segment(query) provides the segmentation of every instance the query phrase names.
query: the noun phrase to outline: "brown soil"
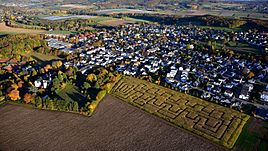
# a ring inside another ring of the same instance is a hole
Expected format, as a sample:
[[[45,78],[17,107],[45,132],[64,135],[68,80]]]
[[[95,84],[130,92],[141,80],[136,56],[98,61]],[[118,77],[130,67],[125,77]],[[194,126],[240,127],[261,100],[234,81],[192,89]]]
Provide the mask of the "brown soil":
[[[30,109],[24,107],[11,105],[6,105],[0,109],[0,150],[86,150],[132,150],[130,151],[139,150],[150,150],[155,151],[160,150],[164,151],[175,150],[192,150],[215,151],[226,150],[226,149],[207,140],[176,127],[158,118],[128,104],[111,96],[107,96],[101,103],[92,117],[87,117],[75,114],[59,112]]]
[[[44,30],[26,29],[22,28],[14,28],[6,26],[5,23],[0,23],[0,32],[8,33],[12,33],[16,34],[14,33],[20,34],[24,34],[22,33],[29,34],[35,34],[46,33],[46,31]]]
[[[122,19],[110,19],[112,20],[108,20],[99,22],[100,24],[105,25],[116,26],[123,25],[129,23],[135,23],[131,21],[127,21]]]

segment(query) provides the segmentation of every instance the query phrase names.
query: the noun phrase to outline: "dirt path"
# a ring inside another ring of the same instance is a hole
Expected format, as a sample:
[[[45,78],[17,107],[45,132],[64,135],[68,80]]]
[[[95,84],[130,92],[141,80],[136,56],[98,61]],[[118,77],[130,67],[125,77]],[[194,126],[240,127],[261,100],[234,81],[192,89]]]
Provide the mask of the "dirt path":
[[[111,96],[107,96],[102,102],[92,117],[85,117],[80,115],[67,113],[48,111],[42,111],[34,109],[30,109],[18,106],[8,105],[0,108],[0,151],[11,150],[92,150],[96,151],[101,150],[125,150],[123,151],[130,150],[131,151],[140,150],[144,151],[149,150],[155,151],[159,150],[164,151],[186,150],[205,151],[226,150],[224,148],[204,139],[173,126],[162,120]]]

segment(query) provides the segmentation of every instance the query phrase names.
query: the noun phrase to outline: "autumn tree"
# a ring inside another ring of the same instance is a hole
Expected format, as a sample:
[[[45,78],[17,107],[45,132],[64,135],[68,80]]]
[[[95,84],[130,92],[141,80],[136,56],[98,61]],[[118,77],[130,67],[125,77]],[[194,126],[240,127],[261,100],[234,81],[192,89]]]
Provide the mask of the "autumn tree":
[[[18,83],[18,88],[22,88],[24,83],[21,79]]]
[[[36,76],[37,75],[37,71],[34,69],[33,68],[32,75],[32,76]]]
[[[93,74],[89,74],[86,79],[86,80],[91,82],[96,81],[97,81],[97,79],[96,75],[92,73]]]
[[[10,86],[14,89],[16,90],[20,87],[15,83],[14,83]]]
[[[8,97],[13,101],[16,101],[20,99],[19,92],[17,89],[14,89],[8,93]]]
[[[27,104],[31,103],[32,101],[33,103],[34,97],[32,94],[27,93],[24,95],[24,102]]]
[[[248,79],[250,79],[254,77],[256,75],[252,72],[249,72],[248,77]]]
[[[62,65],[62,61],[55,61],[52,63],[52,67],[55,69],[57,69],[61,67]]]
[[[250,72],[248,68],[246,67],[245,67],[242,72],[242,75],[248,75],[249,71]]]
[[[105,91],[107,90],[103,90],[101,91],[97,94],[96,99],[98,101],[102,100],[105,96],[107,92]]]
[[[47,72],[52,69],[52,66],[49,64],[48,64],[44,67],[44,71]]]
[[[110,83],[108,83],[104,85],[103,84],[102,89],[107,91],[109,93],[110,92],[112,88],[112,84]]]
[[[109,73],[106,69],[102,68],[100,71],[102,76],[104,76],[108,74]]]

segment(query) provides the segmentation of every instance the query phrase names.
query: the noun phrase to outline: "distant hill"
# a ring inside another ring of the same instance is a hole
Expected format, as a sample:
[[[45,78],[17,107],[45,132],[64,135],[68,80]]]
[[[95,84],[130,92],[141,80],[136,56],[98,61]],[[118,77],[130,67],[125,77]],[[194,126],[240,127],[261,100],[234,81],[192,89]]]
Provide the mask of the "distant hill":
[[[3,3],[8,3],[21,4],[25,4],[42,3],[48,3],[52,4],[59,3],[82,3],[86,4],[99,3],[120,4],[121,5],[147,5],[154,6],[160,4],[173,3],[180,2],[183,0],[0,0],[0,4]],[[182,2],[188,1],[191,2],[197,2],[197,0],[186,0]]]

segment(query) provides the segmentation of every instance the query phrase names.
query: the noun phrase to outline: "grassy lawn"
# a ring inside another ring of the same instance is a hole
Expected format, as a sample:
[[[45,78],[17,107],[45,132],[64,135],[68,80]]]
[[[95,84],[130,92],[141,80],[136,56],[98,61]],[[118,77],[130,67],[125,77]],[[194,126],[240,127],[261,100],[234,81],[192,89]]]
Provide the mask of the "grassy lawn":
[[[112,17],[98,16],[95,18],[91,18],[89,19],[96,22],[100,22],[110,20],[114,18]]]
[[[70,84],[66,84],[66,85],[63,89],[62,88],[58,94],[58,96],[62,98],[64,100],[66,100],[78,102],[78,104],[83,104],[88,101],[86,99],[79,91],[79,88],[75,86]]]
[[[43,62],[50,61],[54,59],[61,59],[59,57],[46,54],[39,53],[35,52],[31,52],[28,54],[26,54],[31,56],[38,61]]]

